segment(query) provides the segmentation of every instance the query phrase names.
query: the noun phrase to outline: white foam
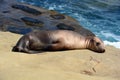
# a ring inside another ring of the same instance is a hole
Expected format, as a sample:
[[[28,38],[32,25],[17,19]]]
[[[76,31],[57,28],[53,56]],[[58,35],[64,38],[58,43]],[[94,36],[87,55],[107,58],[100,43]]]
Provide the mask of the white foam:
[[[111,37],[120,42],[120,36],[118,35],[116,35],[108,31],[107,32],[101,31],[102,36],[103,35],[107,38]]]
[[[47,9],[51,10],[55,10],[59,9],[60,10],[64,10],[64,6],[67,6],[65,5],[59,5],[53,4],[48,6],[50,7]]]
[[[109,45],[113,46],[117,48],[120,48],[120,42],[116,42],[104,41],[105,45]]]
[[[54,4],[50,5],[48,4],[49,5],[48,9],[50,10],[54,10],[58,7]]]

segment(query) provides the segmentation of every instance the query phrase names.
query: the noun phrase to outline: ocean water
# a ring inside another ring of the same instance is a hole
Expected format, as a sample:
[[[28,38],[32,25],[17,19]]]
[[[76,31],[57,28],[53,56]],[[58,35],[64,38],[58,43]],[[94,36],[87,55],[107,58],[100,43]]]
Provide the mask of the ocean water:
[[[90,30],[94,33],[104,41],[106,45],[112,45],[116,47],[116,48],[120,48],[120,0],[18,0],[18,1],[34,5],[36,6],[45,8],[51,10],[55,10],[63,14],[69,15],[70,16],[78,20],[81,25]]]

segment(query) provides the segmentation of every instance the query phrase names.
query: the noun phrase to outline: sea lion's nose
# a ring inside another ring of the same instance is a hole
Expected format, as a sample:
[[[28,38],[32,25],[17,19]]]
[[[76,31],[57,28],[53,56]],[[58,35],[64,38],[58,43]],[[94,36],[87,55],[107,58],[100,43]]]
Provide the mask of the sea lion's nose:
[[[104,49],[100,51],[100,53],[104,53],[105,51],[105,49]]]
[[[99,50],[98,53],[104,53],[105,51],[105,49],[101,49],[103,50]]]
[[[102,53],[106,52],[105,51],[105,49],[103,49]]]

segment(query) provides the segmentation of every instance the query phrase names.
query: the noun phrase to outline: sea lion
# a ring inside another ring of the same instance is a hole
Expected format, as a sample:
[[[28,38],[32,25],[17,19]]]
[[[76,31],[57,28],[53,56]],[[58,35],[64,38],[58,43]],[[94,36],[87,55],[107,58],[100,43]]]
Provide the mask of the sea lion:
[[[17,42],[16,46],[13,47],[12,51],[22,52],[29,53],[38,53],[42,51],[51,51],[66,50],[82,49],[88,49],[96,52],[101,53],[105,52],[104,44],[102,40],[101,41],[98,37],[94,36],[96,37],[90,36],[92,37],[87,37],[83,36],[76,32],[68,30],[54,30],[50,31],[44,30],[46,31],[34,31],[27,34],[20,38],[21,39]]]

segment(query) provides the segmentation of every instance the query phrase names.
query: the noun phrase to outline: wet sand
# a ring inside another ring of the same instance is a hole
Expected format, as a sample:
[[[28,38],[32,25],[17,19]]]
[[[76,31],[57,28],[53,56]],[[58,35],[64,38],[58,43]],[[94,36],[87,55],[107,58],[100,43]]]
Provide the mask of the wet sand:
[[[50,52],[46,52],[38,54],[29,54],[17,52],[11,52],[12,47],[15,45],[18,40],[22,35],[20,35],[8,32],[0,32],[0,80],[120,80],[120,66],[119,62],[120,58],[120,49],[115,48],[111,46],[106,46],[106,52],[102,54],[93,52],[88,50],[74,50],[64,51]]]

